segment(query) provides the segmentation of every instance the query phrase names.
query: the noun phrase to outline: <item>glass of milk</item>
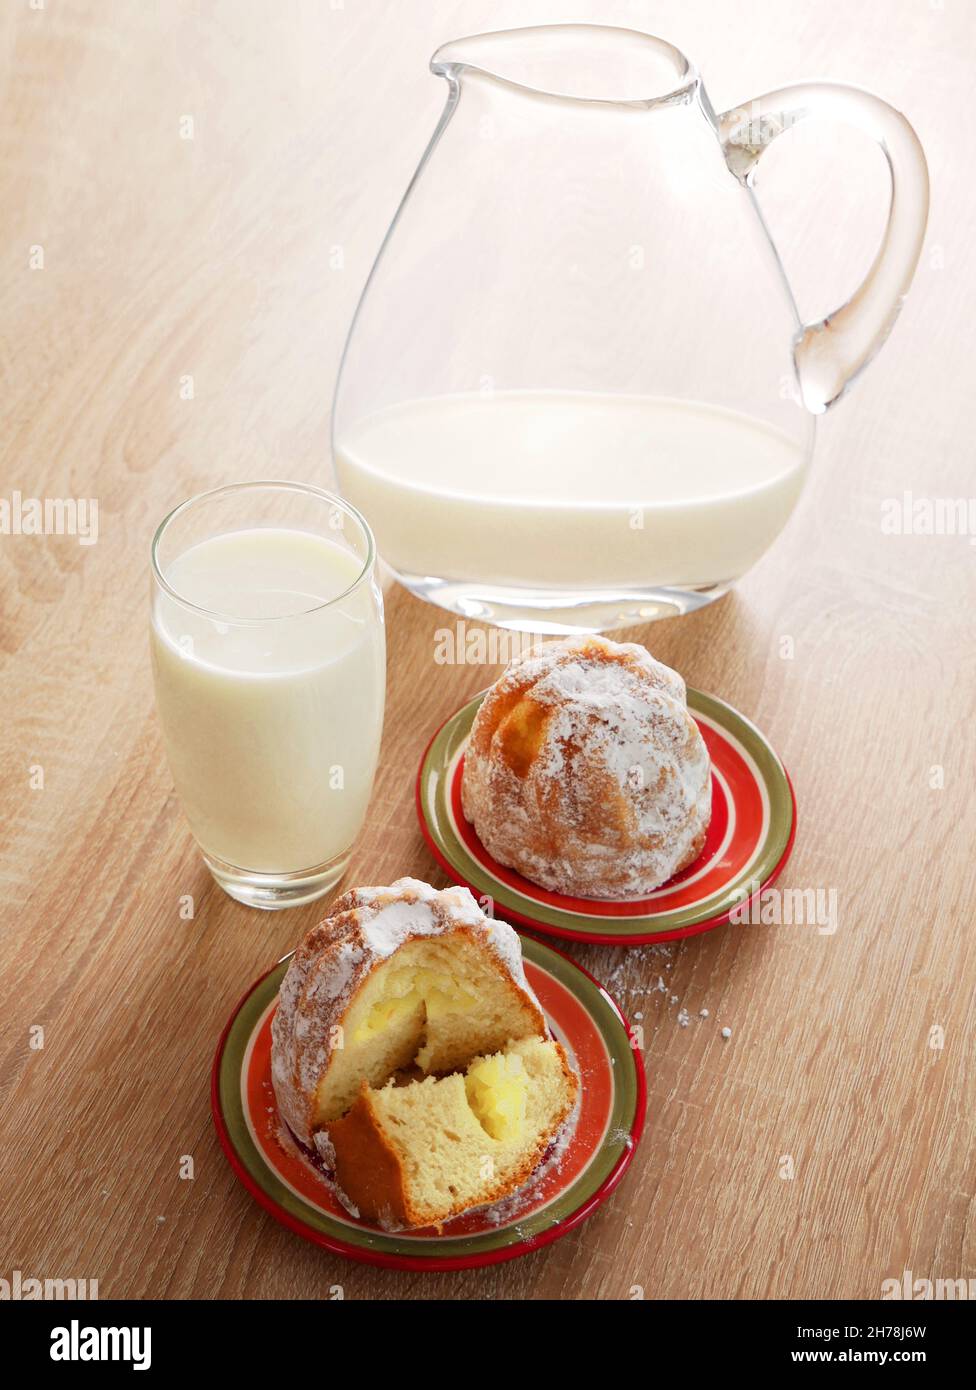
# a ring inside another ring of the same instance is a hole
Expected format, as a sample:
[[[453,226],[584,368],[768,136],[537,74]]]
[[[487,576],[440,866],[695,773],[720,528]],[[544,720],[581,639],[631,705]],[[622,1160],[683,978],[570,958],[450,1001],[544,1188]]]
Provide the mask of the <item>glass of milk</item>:
[[[163,520],[152,543],[151,646],[157,708],[172,776],[194,836],[215,879],[232,897],[250,906],[272,909],[301,904],[326,893],[341,877],[366,814],[380,747],[385,695],[385,646],[382,598],[375,576],[375,547],[369,527],[356,508],[328,492],[293,482],[258,482],[225,486],[182,503]]]

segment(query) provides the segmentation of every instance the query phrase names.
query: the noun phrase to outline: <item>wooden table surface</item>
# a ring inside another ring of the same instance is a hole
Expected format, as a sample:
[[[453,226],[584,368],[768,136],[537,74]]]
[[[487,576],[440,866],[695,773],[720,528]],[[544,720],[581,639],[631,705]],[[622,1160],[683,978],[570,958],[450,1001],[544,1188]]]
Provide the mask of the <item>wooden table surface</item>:
[[[561,3],[475,0],[198,0],[8,0],[0,14],[0,364],[3,374],[1,495],[98,498],[98,544],[67,537],[0,536],[0,836],[3,888],[0,976],[0,1275],[98,1278],[101,1296],[187,1298],[304,1296],[506,1298],[745,1297],[879,1296],[883,1278],[976,1276],[974,1085],[974,549],[969,537],[884,534],[882,499],[973,495],[976,201],[969,121],[976,11],[953,0],[575,4],[572,12],[667,35],[700,62],[717,109],[809,75],[864,83],[910,114],[928,151],[934,192],[927,245],[905,313],[883,355],[821,427],[813,479],[787,531],[735,593],[703,613],[633,632],[693,684],[730,700],[766,730],[796,781],[800,833],[783,885],[837,892],[838,928],[736,926],[664,948],[574,950],[643,1023],[650,1110],[646,1136],[618,1193],[576,1232],[545,1250],[488,1271],[422,1276],[370,1269],[329,1257],[276,1225],[240,1188],[218,1146],[209,1113],[209,1064],[223,1023],[246,986],[317,921],[322,905],[268,916],[238,907],[211,884],[180,815],[154,720],[146,641],[149,538],[175,502],[219,482],[272,475],[326,482],[329,404],[344,333],[379,240],[438,114],[444,93],[425,65],[440,40],[485,28],[562,18]],[[388,595],[389,702],[380,774],[347,882],[384,882],[406,872],[444,884],[414,823],[414,769],[430,730],[497,671],[434,664],[434,632],[452,620],[393,587]],[[829,131],[771,163],[763,195],[807,316],[843,297],[866,267],[886,201],[883,161],[866,142]],[[180,1180],[181,1156],[193,1155],[194,1179]]]

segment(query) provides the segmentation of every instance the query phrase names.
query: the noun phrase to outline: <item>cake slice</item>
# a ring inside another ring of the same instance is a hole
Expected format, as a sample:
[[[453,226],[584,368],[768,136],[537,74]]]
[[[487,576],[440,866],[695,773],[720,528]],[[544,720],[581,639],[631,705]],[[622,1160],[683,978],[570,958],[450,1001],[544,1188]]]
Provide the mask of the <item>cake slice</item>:
[[[474,1058],[463,1072],[371,1088],[365,1082],[348,1114],[329,1123],[317,1138],[319,1150],[335,1173],[336,1186],[362,1216],[387,1228],[438,1225],[468,1209],[496,1201],[523,1185],[537,1166],[575,1106],[579,1084],[558,1041],[533,1037],[510,1042],[496,1054]]]

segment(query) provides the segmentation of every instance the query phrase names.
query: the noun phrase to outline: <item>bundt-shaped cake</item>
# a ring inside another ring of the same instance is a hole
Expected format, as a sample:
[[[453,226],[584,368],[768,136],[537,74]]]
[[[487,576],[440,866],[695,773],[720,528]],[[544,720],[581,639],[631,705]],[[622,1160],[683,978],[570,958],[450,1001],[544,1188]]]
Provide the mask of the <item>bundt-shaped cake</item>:
[[[337,900],[328,919],[310,931],[297,950],[282,983],[272,1027],[272,1079],[280,1113],[299,1140],[319,1149],[343,1198],[363,1216],[390,1226],[441,1223],[471,1206],[493,1201],[518,1187],[531,1172],[574,1107],[578,1085],[559,1044],[549,1038],[545,1017],[525,978],[518,935],[507,924],[487,918],[466,888],[435,889],[406,877],[389,886],[354,889]]]
[[[541,644],[515,660],[487,694],[474,721],[462,771],[462,807],[482,844],[497,861],[547,889],[579,897],[612,899],[641,896],[656,888],[699,857],[711,815],[711,769],[706,745],[687,709],[685,683],[677,673],[653,659],[643,647],[588,636]]]

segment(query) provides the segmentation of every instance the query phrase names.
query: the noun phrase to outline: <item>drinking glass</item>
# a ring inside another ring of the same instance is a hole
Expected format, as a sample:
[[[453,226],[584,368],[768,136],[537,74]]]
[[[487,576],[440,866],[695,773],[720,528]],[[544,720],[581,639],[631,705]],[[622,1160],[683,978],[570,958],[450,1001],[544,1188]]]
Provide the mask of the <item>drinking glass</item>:
[[[290,481],[230,485],[193,497],[168,514],[153,537],[151,564],[151,647],[157,709],[173,779],[193,835],[215,880],[230,896],[250,906],[272,909],[305,903],[328,891],[342,876],[367,809],[380,747],[385,693],[385,647],[382,598],[375,576],[375,547],[369,526],[354,506],[325,491]]]

